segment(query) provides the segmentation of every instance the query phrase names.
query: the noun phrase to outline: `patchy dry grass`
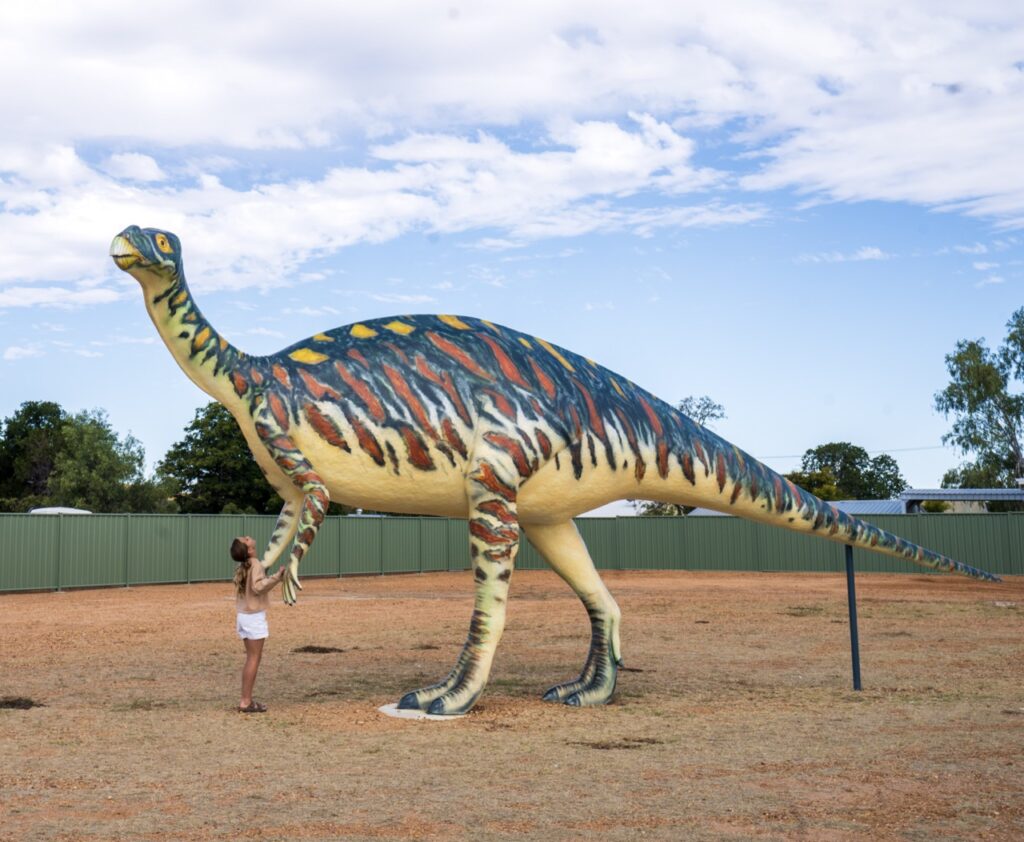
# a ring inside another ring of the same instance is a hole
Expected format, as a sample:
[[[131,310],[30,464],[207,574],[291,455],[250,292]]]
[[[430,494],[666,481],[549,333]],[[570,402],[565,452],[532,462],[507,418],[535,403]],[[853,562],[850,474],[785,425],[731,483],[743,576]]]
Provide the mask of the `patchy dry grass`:
[[[625,665],[614,705],[578,710],[541,703],[540,693],[580,668],[589,638],[584,611],[559,579],[546,572],[522,571],[514,578],[509,623],[488,691],[469,717],[442,723],[386,719],[375,708],[447,673],[464,638],[473,598],[468,573],[308,581],[296,609],[275,605],[258,690],[271,712],[247,718],[234,712],[241,658],[227,585],[201,585],[1,596],[0,695],[0,724],[0,838],[14,840],[545,839],[1024,839],[1024,580],[993,586],[952,577],[863,575],[858,578],[864,692],[851,691],[844,579],[839,575],[612,572],[605,577],[622,606]]]

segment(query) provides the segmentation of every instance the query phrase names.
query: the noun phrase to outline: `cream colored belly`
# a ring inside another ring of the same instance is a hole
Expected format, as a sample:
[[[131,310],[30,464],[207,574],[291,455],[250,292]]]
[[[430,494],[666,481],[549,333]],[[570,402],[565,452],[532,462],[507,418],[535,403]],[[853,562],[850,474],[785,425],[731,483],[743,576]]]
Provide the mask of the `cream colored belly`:
[[[453,466],[442,453],[435,451],[431,453],[436,469],[427,471],[413,467],[400,458],[398,474],[388,461],[382,468],[361,450],[355,448],[349,453],[332,446],[317,436],[305,436],[295,435],[295,442],[325,483],[332,501],[350,506],[381,511],[456,517],[466,517],[468,505],[462,464]],[[390,441],[389,431],[380,437],[382,446],[388,439],[397,453],[404,452],[404,443],[397,436]]]

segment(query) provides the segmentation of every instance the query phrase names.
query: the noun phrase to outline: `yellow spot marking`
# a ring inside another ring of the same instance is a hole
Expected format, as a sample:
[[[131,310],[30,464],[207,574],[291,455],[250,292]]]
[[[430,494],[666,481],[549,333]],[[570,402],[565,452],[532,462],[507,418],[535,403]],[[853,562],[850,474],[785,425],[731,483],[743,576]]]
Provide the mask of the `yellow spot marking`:
[[[182,291],[172,298],[171,303],[175,307],[179,306],[187,300],[190,294],[186,291]]]
[[[225,351],[227,349],[228,345],[227,341],[223,338],[219,338],[219,346],[221,351]]]
[[[455,316],[449,315],[439,315],[438,318],[447,325],[460,330],[470,330],[471,327]]]
[[[313,336],[313,340],[314,339],[321,342],[332,342],[335,340],[328,335],[323,333],[318,333]]]
[[[192,323],[197,321],[197,316],[194,311],[190,311],[182,316],[182,321]]]
[[[358,339],[367,339],[377,336],[377,332],[374,330],[360,323],[353,326],[350,332],[352,336]]]
[[[395,320],[383,326],[387,329],[395,333],[402,335],[407,335],[415,331],[415,327],[400,321]]]
[[[597,363],[596,362],[589,358],[585,358],[587,363],[592,367],[597,367]]]
[[[501,335],[501,329],[494,324],[490,322],[485,320],[481,320],[483,324],[497,334]]]
[[[196,351],[203,347],[209,339],[211,334],[211,330],[208,326],[203,328],[196,333],[193,339],[192,346],[193,350]]]
[[[308,364],[317,364],[329,358],[327,356],[307,348],[301,348],[290,353],[289,357],[297,362]]]
[[[518,341],[525,347],[532,350],[532,346],[530,342],[526,339],[522,337],[518,337]]]
[[[537,338],[536,341],[558,360],[565,368],[571,372],[575,371],[574,367],[571,365],[557,349],[545,340]]]
[[[617,382],[614,378],[610,378],[610,382],[617,393],[624,398],[626,397],[623,391]]]

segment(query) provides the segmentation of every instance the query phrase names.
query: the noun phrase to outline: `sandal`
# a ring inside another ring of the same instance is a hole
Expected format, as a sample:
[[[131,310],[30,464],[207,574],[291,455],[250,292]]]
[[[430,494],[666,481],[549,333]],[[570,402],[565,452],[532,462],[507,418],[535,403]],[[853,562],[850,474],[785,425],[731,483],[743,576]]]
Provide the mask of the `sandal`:
[[[254,700],[249,705],[244,707],[240,706],[237,708],[237,712],[242,713],[262,713],[267,712],[267,707],[261,703]]]

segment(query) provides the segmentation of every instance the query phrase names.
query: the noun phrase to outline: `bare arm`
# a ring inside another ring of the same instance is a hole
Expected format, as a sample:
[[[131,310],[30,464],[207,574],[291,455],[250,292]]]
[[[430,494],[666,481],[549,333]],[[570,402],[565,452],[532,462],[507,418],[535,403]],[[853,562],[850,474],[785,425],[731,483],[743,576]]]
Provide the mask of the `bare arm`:
[[[282,581],[285,570],[283,566],[273,575],[267,576],[264,570],[262,563],[257,562],[252,565],[252,576],[251,589],[254,594],[259,595],[264,593],[270,590]]]

